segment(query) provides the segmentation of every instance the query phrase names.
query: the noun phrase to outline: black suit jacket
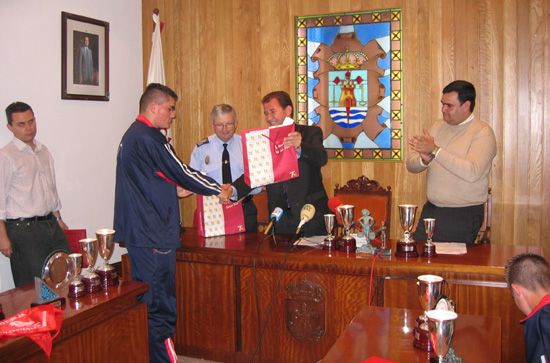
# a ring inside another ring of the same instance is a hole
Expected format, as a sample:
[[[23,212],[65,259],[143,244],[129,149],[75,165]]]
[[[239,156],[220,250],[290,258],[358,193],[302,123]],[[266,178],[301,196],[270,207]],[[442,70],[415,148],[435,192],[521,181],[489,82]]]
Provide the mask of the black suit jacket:
[[[267,185],[266,189],[268,194],[268,214],[277,207],[282,208],[284,212],[282,217],[275,225],[276,233],[291,234],[295,232],[300,220],[300,211],[304,204],[314,204],[316,211],[313,219],[304,225],[303,231],[305,236],[320,235],[326,234],[323,214],[330,213],[327,206],[328,198],[322,182],[321,167],[327,163],[327,153],[323,146],[323,141],[321,129],[315,126],[296,125],[296,131],[300,132],[302,136],[300,159],[298,159],[299,177],[283,182]],[[251,190],[244,182],[244,177],[233,183],[240,197],[247,194]]]

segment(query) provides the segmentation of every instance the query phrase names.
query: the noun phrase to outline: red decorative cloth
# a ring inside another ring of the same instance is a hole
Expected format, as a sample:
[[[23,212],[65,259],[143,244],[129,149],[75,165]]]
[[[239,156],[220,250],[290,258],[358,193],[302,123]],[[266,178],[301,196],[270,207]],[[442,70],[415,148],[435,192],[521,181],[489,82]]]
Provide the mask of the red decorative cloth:
[[[50,304],[33,307],[25,310],[7,319],[0,321],[0,339],[6,339],[21,336],[26,336],[33,340],[46,354],[49,359],[52,348],[52,341],[56,338],[60,331],[63,319],[62,314],[62,310]]]

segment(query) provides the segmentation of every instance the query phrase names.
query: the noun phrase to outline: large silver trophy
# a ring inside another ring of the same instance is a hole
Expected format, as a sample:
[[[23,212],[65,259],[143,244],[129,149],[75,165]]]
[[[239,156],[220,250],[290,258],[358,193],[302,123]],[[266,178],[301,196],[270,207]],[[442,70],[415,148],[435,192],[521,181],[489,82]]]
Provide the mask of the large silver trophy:
[[[334,214],[324,214],[324,219],[326,230],[328,234],[324,241],[323,249],[330,250],[336,249],[335,248],[335,240],[333,235],[332,234],[333,229],[334,229],[336,217]]]
[[[103,228],[96,231],[96,236],[98,241],[99,247],[99,254],[104,261],[104,265],[98,268],[97,272],[101,280],[102,289],[106,290],[110,286],[114,286],[118,285],[118,276],[117,272],[115,268],[109,264],[109,260],[114,250],[114,238],[115,230]]]
[[[75,298],[81,297],[86,295],[86,291],[85,284],[81,280],[80,276],[82,263],[82,253],[71,253],[69,257],[71,264],[70,270],[71,274],[71,281],[69,284],[68,297]]]
[[[433,218],[424,218],[424,223],[425,231],[427,236],[427,240],[424,246],[424,249],[422,255],[424,257],[434,257],[437,255],[436,252],[435,244],[433,244],[432,239],[434,233],[436,220]]]
[[[87,293],[93,293],[101,290],[100,278],[94,269],[98,254],[98,242],[96,238],[86,238],[79,241],[82,252],[83,261],[88,265],[87,270],[82,279],[85,285]]]
[[[356,251],[356,240],[351,236],[350,232],[351,226],[353,222],[354,216],[354,205],[343,205],[339,206],[337,210],[341,217],[345,232],[343,237],[339,241],[339,249],[348,253]]]
[[[457,319],[457,315],[455,312],[446,310],[431,310],[426,313],[428,321],[429,337],[433,351],[438,358],[437,362],[442,363],[446,361],[445,358],[451,344],[454,332],[455,320]]]
[[[417,206],[408,204],[398,205],[400,221],[400,224],[404,231],[403,238],[397,242],[396,249],[396,256],[408,258],[409,257],[418,257],[418,254],[416,250],[416,244],[415,240],[411,237],[411,231],[414,225]]]
[[[430,344],[427,322],[426,312],[433,309],[440,298],[442,294],[444,280],[441,276],[433,275],[421,275],[417,277],[417,285],[420,304],[424,312],[421,316],[417,317],[416,322],[416,326],[414,329],[414,340],[413,345],[418,348],[428,351],[432,351],[432,347]]]

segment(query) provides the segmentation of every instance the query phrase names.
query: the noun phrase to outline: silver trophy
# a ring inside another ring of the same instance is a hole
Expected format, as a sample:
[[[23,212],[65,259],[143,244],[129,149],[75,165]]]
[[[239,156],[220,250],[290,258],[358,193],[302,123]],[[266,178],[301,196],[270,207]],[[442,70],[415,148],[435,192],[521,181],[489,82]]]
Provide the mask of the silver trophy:
[[[432,351],[432,347],[430,344],[427,322],[426,312],[434,308],[437,302],[441,298],[444,280],[442,277],[435,275],[419,275],[417,279],[418,292],[420,304],[424,312],[421,316],[417,317],[416,322],[416,326],[414,329],[414,338],[413,345],[418,348],[428,351]]]
[[[448,351],[453,337],[455,321],[458,315],[454,312],[446,310],[431,310],[426,313],[428,320],[429,338],[435,354],[438,358],[439,363],[445,362],[444,358]]]
[[[324,241],[323,249],[334,249],[334,237],[332,234],[332,232],[334,228],[336,217],[334,214],[324,214],[324,219],[326,230],[328,234]]]
[[[101,289],[99,276],[95,272],[94,267],[97,259],[98,253],[98,242],[96,238],[86,238],[79,241],[82,252],[83,262],[87,263],[87,271],[82,278],[82,280],[86,287],[86,291],[89,293],[97,292]]]
[[[436,256],[436,251],[435,246],[432,242],[432,238],[434,233],[436,220],[433,218],[424,218],[424,223],[425,231],[427,236],[427,240],[424,246],[424,250],[422,255],[425,257],[432,257]]]
[[[82,263],[82,253],[71,253],[69,257],[71,264],[70,270],[72,279],[69,284],[68,297],[77,298],[85,295],[86,293],[85,284],[81,280],[80,276]]]
[[[109,260],[114,250],[114,238],[115,230],[103,228],[96,231],[96,236],[98,241],[99,247],[99,254],[104,261],[104,265],[98,268],[97,272],[101,279],[102,288],[103,287],[105,291],[109,286],[113,286],[118,284],[118,277],[117,272],[115,268],[109,264]]]
[[[414,240],[411,236],[411,231],[414,225],[417,206],[408,204],[398,205],[400,221],[400,224],[404,231],[403,237],[401,241],[397,242],[396,257],[418,257],[418,254],[416,250],[416,244]]]
[[[354,205],[343,205],[339,206],[337,210],[340,215],[344,228],[345,234],[340,240],[340,250],[348,252],[354,252],[356,249],[356,240],[351,236],[350,232],[351,226],[353,222],[354,216]]]

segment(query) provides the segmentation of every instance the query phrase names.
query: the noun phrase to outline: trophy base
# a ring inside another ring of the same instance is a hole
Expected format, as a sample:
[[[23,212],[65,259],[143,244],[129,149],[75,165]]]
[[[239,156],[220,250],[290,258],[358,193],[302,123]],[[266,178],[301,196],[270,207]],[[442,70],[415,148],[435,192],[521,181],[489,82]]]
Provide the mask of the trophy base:
[[[347,236],[340,238],[339,245],[339,250],[343,252],[350,253],[355,252],[356,250],[356,242],[355,238]]]
[[[427,258],[435,257],[437,256],[436,249],[434,244],[426,244],[428,243],[424,244],[424,248],[423,250],[422,257],[429,257]]]
[[[326,238],[324,239],[323,250],[335,250],[337,245],[336,240],[333,238]]]
[[[96,272],[98,274],[100,281],[101,286],[103,290],[107,290],[109,287],[113,286],[117,286],[119,283],[118,275],[116,269],[110,266],[104,266],[102,267],[97,269]]]
[[[417,326],[418,327],[415,327],[413,331],[414,337],[413,346],[424,351],[431,352],[433,351],[433,348],[430,342],[429,335],[429,331],[423,329]],[[417,321],[418,323],[418,318]]]
[[[100,280],[99,276],[95,273],[92,273],[82,277],[82,282],[84,283],[86,292],[90,294],[98,292],[102,289]]]
[[[395,256],[398,257],[403,257],[407,258],[418,257],[418,254],[416,250],[416,243],[412,242],[408,242],[399,241],[396,245],[396,251]]]
[[[84,283],[82,281],[78,280],[79,281],[74,281],[69,284],[68,291],[68,297],[71,298],[78,298],[86,295],[86,287]]]

